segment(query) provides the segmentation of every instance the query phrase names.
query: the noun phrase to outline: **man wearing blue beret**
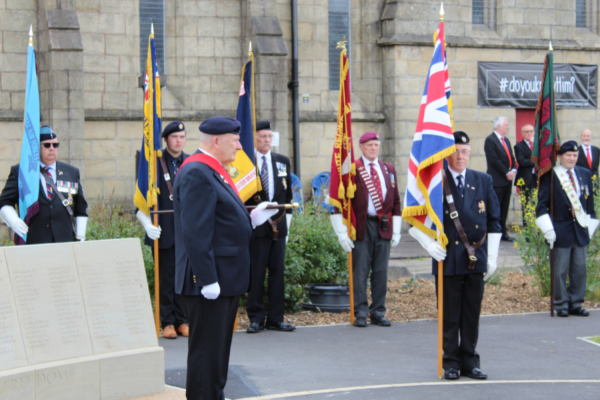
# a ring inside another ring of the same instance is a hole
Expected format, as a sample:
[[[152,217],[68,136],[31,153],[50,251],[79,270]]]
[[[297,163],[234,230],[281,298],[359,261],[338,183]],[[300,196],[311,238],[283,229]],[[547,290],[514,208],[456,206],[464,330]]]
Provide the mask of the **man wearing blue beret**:
[[[84,197],[79,170],[75,167],[57,160],[59,144],[57,136],[49,125],[40,127],[40,185],[38,201],[39,211],[31,219],[28,225],[20,218],[15,209],[19,201],[19,187],[18,182],[19,164],[12,166],[5,186],[0,196],[0,216],[15,233],[15,243],[22,243],[22,238],[26,235],[26,244],[36,244],[62,242],[81,241],[85,240],[87,221],[87,203]]]
[[[574,140],[563,143],[558,153],[560,164],[556,165],[552,171],[543,175],[540,181],[536,211],[536,224],[543,233],[551,249],[554,248],[554,288],[554,306],[559,317],[567,317],[571,315],[587,317],[590,313],[582,307],[586,291],[586,275],[587,247],[599,223],[594,210],[594,195],[591,171],[576,165],[578,157],[578,145]],[[554,213],[552,221],[549,214],[551,194],[554,201]],[[553,194],[550,190],[550,179],[554,180]],[[565,286],[569,275],[569,286]]]
[[[189,335],[186,394],[188,400],[205,399],[224,400],[224,388],[226,383],[232,335],[240,296],[249,290],[251,269],[250,246],[254,227],[262,225],[278,211],[265,209],[271,203],[263,202],[249,214],[225,166],[235,160],[237,151],[242,149],[239,139],[240,122],[226,117],[211,117],[200,125],[200,147],[196,153],[185,160],[176,177],[173,189],[176,254],[175,292],[181,295],[189,323]]]
[[[174,281],[175,273],[175,248],[174,219],[173,214],[166,213],[159,216],[159,226],[155,228],[150,217],[138,210],[136,216],[146,231],[145,245],[151,246],[153,252],[154,250],[153,241],[159,239],[159,277],[160,299],[160,318],[163,331],[163,337],[167,339],[176,339],[179,334],[185,337],[189,336],[189,330],[187,320],[180,297],[176,294]],[[166,148],[162,150],[162,157],[158,157],[158,182],[160,192],[158,196],[159,211],[173,210],[172,184],[179,169],[188,155],[183,152],[186,140],[186,133],[184,124],[180,121],[173,121],[166,126],[161,135],[166,144]]]

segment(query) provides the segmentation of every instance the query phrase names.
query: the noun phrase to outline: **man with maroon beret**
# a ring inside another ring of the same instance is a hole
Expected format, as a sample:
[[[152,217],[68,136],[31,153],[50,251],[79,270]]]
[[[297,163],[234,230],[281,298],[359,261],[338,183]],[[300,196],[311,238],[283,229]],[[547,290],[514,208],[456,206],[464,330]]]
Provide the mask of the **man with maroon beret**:
[[[331,215],[331,221],[341,246],[347,251],[352,253],[353,268],[355,327],[367,327],[366,317],[369,313],[371,323],[381,326],[391,326],[391,322],[385,318],[385,300],[387,289],[387,273],[390,249],[398,245],[401,238],[401,224],[402,226],[400,199],[397,184],[397,176],[394,165],[378,160],[380,148],[380,138],[376,132],[365,132],[358,142],[363,156],[356,160],[357,173],[356,178],[356,193],[352,204],[356,219],[356,242],[350,239],[342,215],[338,213]],[[371,285],[372,301],[369,307],[366,290],[369,273],[371,271]]]

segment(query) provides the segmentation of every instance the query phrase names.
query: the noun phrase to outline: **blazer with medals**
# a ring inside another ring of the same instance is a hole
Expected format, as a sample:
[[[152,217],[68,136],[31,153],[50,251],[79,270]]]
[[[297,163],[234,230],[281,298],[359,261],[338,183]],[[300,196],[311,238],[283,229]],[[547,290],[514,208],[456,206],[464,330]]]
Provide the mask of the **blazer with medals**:
[[[524,184],[523,187],[528,188],[533,186],[533,181],[537,180],[537,175],[533,173],[533,168],[535,167],[535,163],[531,159],[532,151],[529,146],[525,140],[520,141],[522,142],[517,143],[514,147],[516,158],[518,165],[517,173],[515,177],[514,184],[516,186],[518,186],[519,179],[523,179]]]
[[[505,137],[504,141],[510,154],[510,161],[508,155],[496,133],[492,132],[485,140],[484,147],[487,165],[487,173],[493,178],[493,185],[498,187],[510,185],[510,181],[506,179],[506,175],[512,168],[516,169],[517,168],[515,159],[509,139]]]
[[[387,192],[383,204],[383,214],[388,216],[389,220],[388,229],[384,231],[379,229],[380,234],[383,239],[391,240],[393,232],[393,220],[392,216],[401,216],[401,208],[397,182],[397,176],[395,168],[392,164],[378,160],[379,165],[383,174]],[[355,214],[356,222],[356,240],[362,241],[364,238],[370,194],[364,181],[361,176],[359,168],[366,168],[366,166],[359,167],[362,156],[357,162],[357,173],[355,177],[356,191],[352,206]]]
[[[594,175],[598,176],[599,167],[600,161],[600,149],[595,146],[591,146],[592,168],[590,169],[587,159],[587,155],[584,151],[584,149],[582,145],[579,146],[578,154],[577,165],[591,171],[593,176]]]
[[[76,240],[69,213],[56,193],[50,201],[47,197],[40,181],[39,195],[38,199],[39,205],[39,211],[30,221],[26,244],[37,244],[57,242],[68,242]],[[66,200],[72,200],[71,207],[73,211],[74,217],[87,216],[87,206],[80,180],[80,173],[77,168],[56,160],[56,186]],[[17,208],[19,198],[18,187],[18,176],[19,164],[12,166],[5,186],[0,196],[0,208],[7,205]]]
[[[572,247],[576,237],[580,246],[587,246],[590,241],[589,233],[588,229],[581,226],[575,217],[572,211],[572,205],[559,180],[555,172],[544,174],[541,179],[538,195],[538,201],[536,209],[536,218],[549,213],[550,207],[550,175],[554,180],[554,209],[553,224],[556,236],[555,247]],[[575,165],[574,169],[581,193],[579,199],[584,213],[590,214],[592,218],[595,218],[592,176],[590,170]]]
[[[159,249],[168,249],[174,245],[174,216],[170,213],[165,214],[159,214],[159,225],[161,228],[161,235],[159,239]],[[164,174],[161,162],[157,161],[157,172],[160,192],[158,198],[159,210],[173,210],[173,202],[170,198],[170,194],[167,183],[164,177]],[[172,163],[173,157],[168,153],[166,149],[162,149],[162,153],[167,166],[170,179],[172,185],[174,184],[175,176]],[[153,246],[154,241],[151,240],[146,234],[144,243],[149,246]],[[190,155],[182,153],[182,163]]]
[[[493,187],[492,178],[487,174],[469,169],[466,170],[465,179],[464,199],[459,195],[455,180],[448,168],[444,169],[453,196],[461,224],[470,243],[476,243],[489,233],[501,233],[499,201]],[[453,221],[450,217],[450,211],[445,194],[443,200],[443,219],[444,231],[448,238],[447,255],[444,261],[444,276],[452,276],[476,273],[485,273],[487,269],[487,237],[481,246],[476,249],[475,255],[477,259],[474,269],[468,269],[469,258],[467,250],[460,237]],[[432,273],[437,276],[438,262],[432,259]]]
[[[247,292],[250,284],[250,245],[253,232],[250,216],[244,204],[235,192],[217,172],[202,162],[194,162],[184,165],[178,172],[174,183],[173,194],[174,222],[176,247],[175,290],[178,295],[201,295],[201,287],[218,282],[221,290],[220,296],[237,296]]]
[[[289,158],[283,155],[271,152],[271,158],[273,175],[274,183],[273,181],[274,191],[272,201],[281,204],[291,203],[293,199],[291,172],[291,166]],[[271,217],[271,221],[275,221],[281,217],[277,225],[278,236],[283,239],[288,233],[288,228],[286,218],[281,216],[286,212],[292,214],[292,209],[287,210],[279,210],[278,213]],[[265,237],[263,236],[273,237],[273,230],[271,225],[268,221],[263,224],[255,228],[254,233],[255,237]],[[263,189],[256,194],[260,196],[260,201],[257,202],[254,197],[257,195],[252,196],[245,204],[249,206],[256,205],[264,201],[269,201]]]

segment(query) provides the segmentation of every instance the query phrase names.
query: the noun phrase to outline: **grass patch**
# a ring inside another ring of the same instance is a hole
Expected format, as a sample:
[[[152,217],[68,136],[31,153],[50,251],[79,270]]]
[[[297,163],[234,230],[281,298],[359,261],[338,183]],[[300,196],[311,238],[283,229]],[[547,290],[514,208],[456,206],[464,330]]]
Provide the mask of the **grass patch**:
[[[600,344],[600,336],[593,336],[595,337],[591,337],[588,339],[596,343]]]

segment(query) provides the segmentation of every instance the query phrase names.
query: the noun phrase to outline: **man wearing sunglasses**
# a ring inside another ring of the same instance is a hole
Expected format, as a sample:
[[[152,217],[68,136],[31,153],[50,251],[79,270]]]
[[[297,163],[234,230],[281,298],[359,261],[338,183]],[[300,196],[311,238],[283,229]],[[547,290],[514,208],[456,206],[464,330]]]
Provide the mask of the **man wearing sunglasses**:
[[[19,188],[18,184],[19,164],[12,166],[5,186],[0,195],[0,216],[9,227],[21,238],[26,235],[26,244],[36,244],[60,242],[81,241],[85,240],[87,220],[87,203],[84,197],[80,179],[80,173],[77,168],[65,163],[57,161],[59,144],[57,136],[49,125],[40,127],[40,183],[38,203],[39,211],[32,217],[28,226],[19,216],[15,209],[19,199]]]

